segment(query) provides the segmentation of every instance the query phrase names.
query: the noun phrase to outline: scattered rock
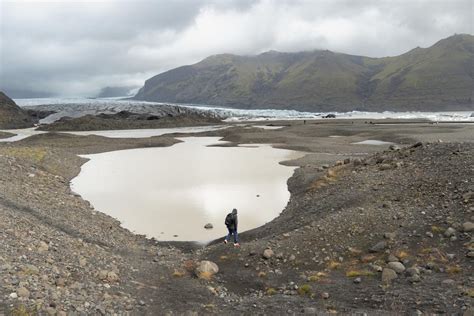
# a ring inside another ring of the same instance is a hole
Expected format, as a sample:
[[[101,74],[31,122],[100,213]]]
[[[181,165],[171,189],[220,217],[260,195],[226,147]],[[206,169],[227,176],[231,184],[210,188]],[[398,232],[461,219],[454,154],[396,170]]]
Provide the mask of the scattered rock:
[[[313,307],[305,307],[303,310],[303,314],[312,315],[317,315],[317,309]]]
[[[362,279],[360,277],[356,277],[353,281],[353,283],[358,284],[362,282]]]
[[[65,279],[60,277],[61,278],[57,278],[55,282],[56,286],[63,287],[64,287],[66,282]]]
[[[406,273],[411,276],[415,275],[420,274],[420,271],[418,267],[411,267],[406,270]]]
[[[380,241],[369,249],[369,252],[374,253],[380,252],[384,251],[387,247],[387,243],[384,241]]]
[[[42,241],[40,241],[38,248],[38,252],[45,252],[49,250],[49,246],[46,242]]]
[[[266,249],[265,249],[262,255],[263,258],[268,260],[269,259],[272,257],[273,257],[274,253],[272,249],[268,248]]]
[[[453,285],[455,284],[455,281],[452,279],[446,279],[441,282],[443,285],[450,285],[448,286]]]
[[[107,274],[106,280],[111,283],[113,282],[117,282],[119,279],[118,275],[114,272],[113,271],[109,271]]]
[[[397,262],[399,261],[398,257],[394,256],[396,255],[390,254],[388,258],[388,262]]]
[[[393,270],[398,273],[400,273],[404,272],[406,268],[405,267],[402,263],[397,261],[398,262],[389,262],[387,267]]]
[[[382,281],[384,284],[388,284],[392,282],[392,280],[396,279],[397,277],[397,272],[389,268],[384,268],[382,272]]]
[[[352,160],[354,166],[360,166],[362,164],[362,160],[359,158],[355,158],[354,160],[353,158],[353,162]]]
[[[388,232],[384,234],[384,238],[391,240],[394,240],[396,237],[396,233],[392,233]]]
[[[108,271],[106,270],[100,270],[98,274],[98,277],[100,280],[104,280],[108,277],[107,276]]]
[[[423,145],[423,143],[422,142],[418,142],[414,144],[410,147],[413,148],[422,147]]]
[[[330,296],[328,292],[323,292],[321,295],[322,298],[324,299],[328,299]]]
[[[462,228],[464,232],[470,232],[474,231],[474,223],[472,222],[466,222],[462,224]]]
[[[18,296],[24,298],[29,298],[30,294],[29,290],[24,287],[20,287],[17,291]]]
[[[409,282],[413,283],[417,283],[421,281],[421,277],[417,274],[415,274],[408,278]]]
[[[218,265],[211,261],[203,260],[198,263],[195,269],[195,273],[197,277],[205,279],[209,279],[210,278],[217,273],[218,273],[219,270]]]
[[[28,264],[24,266],[22,270],[27,274],[34,275],[35,275],[39,274],[39,270],[37,266],[30,264]]]
[[[87,260],[84,258],[80,258],[79,261],[79,265],[80,267],[84,267],[87,263]]]
[[[118,275],[113,271],[103,270],[101,270],[98,275],[98,278],[103,281],[106,282],[112,283],[113,282],[117,282],[119,279]]]
[[[447,237],[451,237],[455,235],[456,234],[456,230],[454,228],[450,227],[444,232],[444,236]]]

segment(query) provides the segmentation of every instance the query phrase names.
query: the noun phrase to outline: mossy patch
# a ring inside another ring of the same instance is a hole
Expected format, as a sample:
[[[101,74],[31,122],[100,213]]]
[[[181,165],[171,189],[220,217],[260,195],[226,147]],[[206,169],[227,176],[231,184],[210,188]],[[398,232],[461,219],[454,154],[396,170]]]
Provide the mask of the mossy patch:
[[[301,285],[298,289],[298,293],[303,296],[307,295],[311,295],[312,291],[312,289],[311,285],[307,284],[303,284],[305,285]]]
[[[276,289],[272,288],[268,288],[267,287],[266,294],[270,296],[274,295],[278,293]]]
[[[350,270],[346,271],[346,276],[351,278],[355,277],[364,276],[374,276],[374,273],[368,270],[357,270],[353,269],[355,270]]]
[[[333,260],[329,262],[327,266],[329,269],[334,270],[338,269],[341,265],[341,263],[336,261],[333,261]]]
[[[48,152],[44,148],[38,147],[9,147],[7,148],[2,148],[0,152],[5,155],[8,156],[17,158],[31,161],[35,163],[39,163],[43,162]]]
[[[180,278],[184,276],[186,274],[185,271],[181,270],[179,270],[175,269],[172,275],[172,276],[176,278]]]

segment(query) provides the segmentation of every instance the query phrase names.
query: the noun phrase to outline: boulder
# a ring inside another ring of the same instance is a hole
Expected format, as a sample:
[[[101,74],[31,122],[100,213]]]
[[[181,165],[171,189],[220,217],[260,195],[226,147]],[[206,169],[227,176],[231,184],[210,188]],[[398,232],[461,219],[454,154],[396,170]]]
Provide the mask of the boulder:
[[[418,267],[414,266],[409,268],[406,271],[407,274],[411,276],[420,274],[420,269]]]
[[[444,232],[444,236],[447,237],[451,237],[455,235],[456,234],[456,230],[454,228],[450,227]]]
[[[305,307],[303,310],[303,314],[310,315],[317,315],[318,310],[314,307]]]
[[[106,280],[109,282],[117,282],[119,279],[118,275],[114,272],[113,271],[109,271],[107,274]]]
[[[462,227],[464,232],[470,232],[474,231],[474,223],[472,222],[467,222],[463,223]]]
[[[393,270],[398,273],[401,273],[405,271],[406,269],[404,265],[400,262],[389,262],[387,267]]]
[[[393,280],[397,278],[397,273],[393,270],[389,268],[384,268],[382,272],[382,281],[384,284],[388,284],[392,282]]]
[[[30,294],[29,290],[24,287],[20,287],[17,291],[18,296],[24,298],[29,298]]]
[[[38,252],[45,252],[49,250],[49,246],[46,242],[42,241],[40,241],[38,248]]]
[[[274,253],[272,249],[268,248],[266,249],[265,249],[262,255],[263,258],[268,260],[269,259],[272,257],[273,257]]]
[[[118,275],[114,271],[102,270],[100,272],[99,270],[98,277],[99,279],[105,282],[109,282],[110,283],[119,281],[119,279]]]
[[[197,277],[205,279],[209,279],[210,278],[217,273],[218,273],[219,269],[216,263],[215,263],[211,261],[203,260],[198,263],[195,269],[195,273]]]
[[[414,275],[408,278],[409,282],[414,283],[420,282],[421,281],[421,277],[417,274]]]
[[[369,252],[373,253],[380,252],[381,252],[387,248],[387,243],[384,241],[380,241],[369,249]]]
[[[212,223],[208,223],[203,227],[206,229],[212,229],[213,227]]]

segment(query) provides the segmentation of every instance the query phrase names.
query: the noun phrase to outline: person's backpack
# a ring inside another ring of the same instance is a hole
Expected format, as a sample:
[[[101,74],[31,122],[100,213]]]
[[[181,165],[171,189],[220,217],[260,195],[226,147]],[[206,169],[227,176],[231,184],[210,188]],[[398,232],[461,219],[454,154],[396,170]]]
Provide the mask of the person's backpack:
[[[225,225],[228,226],[232,225],[234,220],[232,214],[231,213],[227,214],[227,215],[225,219]]]

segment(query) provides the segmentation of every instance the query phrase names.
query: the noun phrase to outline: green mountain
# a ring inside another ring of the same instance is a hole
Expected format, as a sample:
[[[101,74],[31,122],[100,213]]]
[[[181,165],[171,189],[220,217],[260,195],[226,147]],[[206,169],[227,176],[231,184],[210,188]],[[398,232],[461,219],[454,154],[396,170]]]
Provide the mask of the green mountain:
[[[162,73],[147,80],[134,98],[140,100],[167,102],[204,104],[253,109],[259,108],[294,109],[307,111],[394,110],[423,110],[427,111],[444,110],[473,110],[474,68],[474,36],[464,34],[449,37],[440,41],[428,48],[416,48],[397,57],[371,58],[320,50],[296,53],[284,53],[272,51],[255,56],[241,56],[226,54],[211,56],[196,64],[181,67]]]
[[[24,128],[33,126],[33,121],[26,111],[17,106],[15,102],[2,92],[0,90],[0,129],[9,129]]]

